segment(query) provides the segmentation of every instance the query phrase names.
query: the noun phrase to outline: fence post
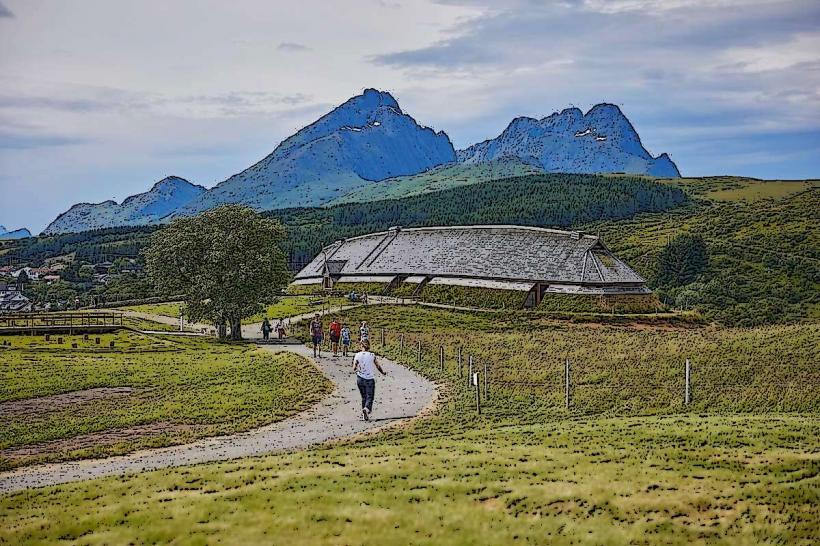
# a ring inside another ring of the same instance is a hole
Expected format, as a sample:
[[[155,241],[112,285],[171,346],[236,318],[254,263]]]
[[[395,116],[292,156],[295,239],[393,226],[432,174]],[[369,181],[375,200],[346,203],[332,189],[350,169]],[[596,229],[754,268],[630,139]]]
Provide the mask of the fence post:
[[[691,367],[689,359],[685,359],[685,405],[689,405],[691,401],[691,389],[690,385],[691,375]]]
[[[570,362],[568,357],[565,362],[565,408],[569,410],[570,404]]]
[[[473,359],[472,355],[468,355],[468,376],[467,374],[468,381],[468,385],[472,382],[473,378]]]
[[[444,347],[440,345],[439,350],[439,359],[440,371],[444,372]]]
[[[484,399],[486,403],[489,400],[488,389],[488,365],[486,361],[485,361],[483,365],[484,376]]]
[[[462,377],[462,366],[463,362],[462,357],[462,347],[460,346],[459,345],[457,354],[458,368],[458,374],[459,378]]]
[[[381,347],[384,348],[385,344],[385,328],[382,327],[380,331],[380,335]]]
[[[472,381],[475,387],[476,405],[478,415],[482,414],[481,413],[480,387],[480,374],[477,372],[475,372],[472,377]]]
[[[417,343],[417,360],[420,364],[421,360],[421,340],[419,339]]]

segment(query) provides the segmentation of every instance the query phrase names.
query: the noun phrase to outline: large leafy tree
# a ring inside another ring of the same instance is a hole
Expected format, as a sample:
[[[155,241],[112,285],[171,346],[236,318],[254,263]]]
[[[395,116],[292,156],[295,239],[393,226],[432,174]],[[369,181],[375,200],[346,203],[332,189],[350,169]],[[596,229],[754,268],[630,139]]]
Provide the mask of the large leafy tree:
[[[664,247],[659,256],[657,274],[654,280],[658,286],[673,287],[683,286],[693,282],[698,279],[699,275],[705,271],[709,262],[706,244],[702,236],[689,234],[681,234],[670,240]]]
[[[206,320],[216,325],[220,338],[226,337],[229,325],[231,339],[241,339],[241,320],[262,310],[290,280],[285,256],[280,247],[286,236],[286,230],[278,221],[264,218],[248,208],[236,205],[228,205],[191,217],[174,220],[169,226],[152,234],[150,242],[145,251],[146,269],[153,283],[165,294],[184,295],[189,321]]]

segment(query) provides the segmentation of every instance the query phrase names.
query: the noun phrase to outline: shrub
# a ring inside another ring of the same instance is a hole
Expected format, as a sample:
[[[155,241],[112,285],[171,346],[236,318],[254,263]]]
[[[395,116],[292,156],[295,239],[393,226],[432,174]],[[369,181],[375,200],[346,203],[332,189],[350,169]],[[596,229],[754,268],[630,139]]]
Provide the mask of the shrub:
[[[549,293],[544,295],[540,304],[536,307],[536,311],[557,312],[623,313],[629,314],[652,313],[663,309],[662,305],[655,294],[635,295],[604,295],[553,294]]]

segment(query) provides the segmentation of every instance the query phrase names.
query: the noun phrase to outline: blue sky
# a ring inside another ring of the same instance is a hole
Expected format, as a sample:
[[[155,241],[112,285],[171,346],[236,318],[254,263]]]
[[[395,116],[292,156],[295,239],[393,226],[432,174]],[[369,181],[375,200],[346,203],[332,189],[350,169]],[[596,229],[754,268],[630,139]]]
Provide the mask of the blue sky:
[[[633,0],[495,1],[301,0],[297,3],[256,0],[117,0],[0,0],[0,224],[39,230],[75,202],[123,198],[146,189],[164,176],[175,174],[209,187],[267,155],[281,140],[366,86],[387,90],[421,123],[447,132],[458,149],[499,134],[515,115],[542,117],[571,105],[586,109],[599,102],[617,103],[632,121],[651,153],[668,152],[685,175],[735,174],[769,178],[820,178],[820,2],[775,0]]]

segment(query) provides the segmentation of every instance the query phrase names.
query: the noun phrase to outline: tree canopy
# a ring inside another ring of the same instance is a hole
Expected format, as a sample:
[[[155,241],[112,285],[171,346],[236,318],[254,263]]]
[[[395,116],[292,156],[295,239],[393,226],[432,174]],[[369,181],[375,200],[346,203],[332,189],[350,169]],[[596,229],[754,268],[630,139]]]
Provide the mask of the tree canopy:
[[[232,339],[241,339],[241,319],[262,311],[264,304],[271,302],[290,279],[285,256],[281,249],[287,230],[276,220],[264,218],[248,208],[236,205],[226,205],[197,216],[176,219],[167,228],[153,233],[145,254],[147,272],[155,286],[165,294],[184,294],[188,318],[192,321],[206,320],[216,325],[221,338],[226,336],[226,327],[230,326]]]
[[[669,241],[662,250],[658,259],[658,269],[655,281],[659,286],[677,287],[686,285],[696,280],[701,273],[708,267],[708,255],[705,241],[702,236],[689,234],[680,234]]]

